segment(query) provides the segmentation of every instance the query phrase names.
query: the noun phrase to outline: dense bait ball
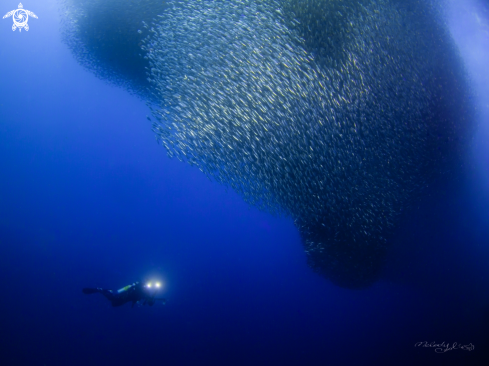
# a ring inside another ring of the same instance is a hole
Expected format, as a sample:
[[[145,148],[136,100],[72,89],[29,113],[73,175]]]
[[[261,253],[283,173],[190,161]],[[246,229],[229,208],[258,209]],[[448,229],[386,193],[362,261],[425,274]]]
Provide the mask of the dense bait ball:
[[[417,0],[269,0],[167,1],[154,20],[132,15],[127,21],[134,30],[144,21],[138,40],[143,60],[128,73],[119,67],[122,56],[115,54],[109,63],[95,51],[104,44],[92,35],[89,42],[78,37],[88,50],[87,62],[102,75],[117,72],[118,77],[144,89],[150,100],[157,101],[155,132],[169,154],[198,167],[208,176],[233,188],[248,202],[266,210],[292,216],[300,232],[311,267],[341,286],[353,288],[367,286],[377,278],[390,236],[396,226],[399,214],[426,185],[459,156],[471,117],[463,70],[450,38],[432,8]],[[145,65],[148,73],[148,84],[134,77]],[[126,39],[127,48],[132,50],[135,40]],[[85,18],[78,18],[78,28],[83,29]],[[110,40],[112,36],[106,33],[101,39]],[[149,9],[153,2],[147,0],[144,5]],[[109,2],[116,9],[124,6]]]
[[[148,91],[147,68],[149,64],[144,58],[144,53],[141,49],[142,41],[145,36],[142,32],[143,21],[150,22],[165,9],[165,1],[143,0],[61,0],[61,17],[63,24],[62,30],[64,40],[79,63],[102,79],[123,87],[132,93],[148,100],[152,96]]]

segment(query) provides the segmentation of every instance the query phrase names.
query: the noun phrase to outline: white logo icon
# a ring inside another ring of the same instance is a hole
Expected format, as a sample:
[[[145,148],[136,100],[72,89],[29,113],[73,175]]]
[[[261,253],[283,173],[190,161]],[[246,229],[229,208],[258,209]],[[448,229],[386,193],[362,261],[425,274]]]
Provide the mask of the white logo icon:
[[[11,16],[13,17],[13,23],[12,30],[15,31],[18,27],[20,32],[23,27],[27,32],[29,29],[29,27],[27,23],[28,21],[29,15],[37,19],[38,18],[33,12],[26,10],[23,9],[23,5],[19,2],[18,8],[7,13],[3,18],[4,19]]]

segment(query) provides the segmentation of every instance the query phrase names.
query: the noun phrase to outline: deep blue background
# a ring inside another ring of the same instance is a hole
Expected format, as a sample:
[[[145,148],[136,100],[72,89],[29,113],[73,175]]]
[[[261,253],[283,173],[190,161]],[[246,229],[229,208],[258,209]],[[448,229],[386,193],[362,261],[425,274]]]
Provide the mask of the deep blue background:
[[[247,205],[234,192],[208,180],[199,170],[166,157],[164,149],[157,145],[146,116],[149,112],[144,103],[126,92],[101,81],[78,65],[60,39],[58,6],[54,0],[24,2],[24,8],[35,12],[40,19],[29,19],[30,32],[11,32],[12,18],[0,20],[0,353],[0,365],[344,365],[425,364],[484,365],[489,347],[489,195],[488,105],[481,83],[474,82],[480,116],[474,143],[455,180],[431,185],[425,197],[405,213],[381,280],[369,289],[353,291],[334,286],[308,269],[298,233],[290,219],[274,217]],[[169,300],[166,306],[112,308],[102,296],[84,296],[80,288],[88,286],[119,288],[138,279],[156,275],[165,281],[164,295]],[[431,348],[414,348],[418,341],[473,343],[475,351],[454,350],[438,355]],[[1,15],[17,7],[16,1],[0,1]]]

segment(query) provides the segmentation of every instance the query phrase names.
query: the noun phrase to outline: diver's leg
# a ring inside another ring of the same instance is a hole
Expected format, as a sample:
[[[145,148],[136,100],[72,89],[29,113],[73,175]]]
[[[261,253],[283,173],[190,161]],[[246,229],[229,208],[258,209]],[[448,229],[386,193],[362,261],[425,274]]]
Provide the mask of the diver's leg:
[[[108,290],[100,288],[83,288],[83,293],[85,294],[102,293],[107,299],[111,301],[113,300],[115,296],[114,293],[110,290]]]
[[[108,300],[113,301],[115,297],[114,293],[110,290],[99,288],[98,287],[99,292],[103,294]]]

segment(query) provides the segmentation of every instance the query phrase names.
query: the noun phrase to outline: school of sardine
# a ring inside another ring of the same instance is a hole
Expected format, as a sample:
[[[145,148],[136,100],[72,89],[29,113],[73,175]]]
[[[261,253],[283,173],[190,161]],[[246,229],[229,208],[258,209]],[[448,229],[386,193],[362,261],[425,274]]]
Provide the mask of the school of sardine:
[[[268,211],[291,216],[299,229],[310,266],[341,286],[354,288],[369,285],[377,277],[387,246],[400,214],[428,183],[461,154],[471,117],[471,107],[462,68],[447,32],[431,7],[414,0],[204,0],[166,1],[154,20],[143,19],[139,29],[141,54],[146,63],[156,136],[168,154],[197,167],[210,178],[233,188],[248,202]],[[145,9],[154,2],[146,1]]]

